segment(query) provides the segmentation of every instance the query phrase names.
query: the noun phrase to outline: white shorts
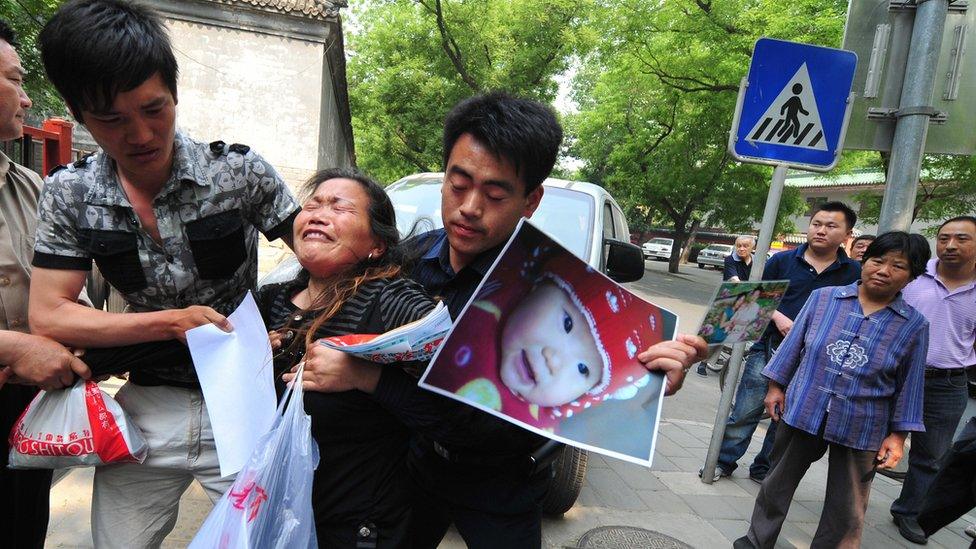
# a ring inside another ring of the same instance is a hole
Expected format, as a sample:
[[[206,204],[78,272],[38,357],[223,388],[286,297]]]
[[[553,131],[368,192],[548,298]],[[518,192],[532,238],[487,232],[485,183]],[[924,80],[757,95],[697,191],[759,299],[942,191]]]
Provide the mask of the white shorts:
[[[99,548],[124,548],[128,549],[158,547],[175,526],[180,498],[195,478],[200,483],[213,503],[233,484],[234,477],[221,478],[213,435],[207,410],[200,390],[163,386],[139,386],[130,382],[125,384],[116,395],[116,399],[145,437],[150,448],[143,464],[117,464],[95,468],[91,518],[94,547]]]

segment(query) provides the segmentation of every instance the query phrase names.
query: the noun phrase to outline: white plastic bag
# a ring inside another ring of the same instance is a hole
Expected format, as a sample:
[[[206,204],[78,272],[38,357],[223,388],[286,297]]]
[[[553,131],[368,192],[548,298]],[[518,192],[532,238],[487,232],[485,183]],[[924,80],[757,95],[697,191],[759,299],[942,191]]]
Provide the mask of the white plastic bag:
[[[304,411],[302,381],[303,368],[299,368],[294,382],[285,393],[278,407],[276,418],[269,432],[260,439],[248,462],[240,472],[231,488],[221,497],[189,546],[190,549],[287,548],[317,548],[311,497],[313,474],[319,460],[318,448],[311,436],[311,419]]]
[[[142,434],[115,400],[103,391],[92,381],[78,380],[73,387],[38,393],[14,425],[9,436],[9,467],[17,469],[36,468],[48,469],[93,466],[122,462],[143,462],[149,449]]]

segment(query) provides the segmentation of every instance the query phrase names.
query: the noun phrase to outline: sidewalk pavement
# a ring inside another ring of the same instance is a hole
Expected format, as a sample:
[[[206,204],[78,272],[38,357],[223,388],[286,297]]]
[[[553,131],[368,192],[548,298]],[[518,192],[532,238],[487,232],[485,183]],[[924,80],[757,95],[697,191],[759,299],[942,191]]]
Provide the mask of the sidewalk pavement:
[[[653,465],[651,469],[590,453],[586,481],[576,506],[561,518],[545,520],[543,528],[544,547],[552,549],[575,547],[585,531],[601,526],[632,526],[660,532],[699,548],[729,547],[734,539],[745,533],[759,486],[747,477],[747,466],[754,453],[747,454],[735,475],[710,485],[702,484],[697,475],[707,450],[712,425],[704,422],[669,417],[665,407]],[[47,547],[92,547],[89,519],[91,482],[93,469],[74,469],[54,487]],[[813,465],[799,487],[782,533],[778,547],[808,548],[815,532],[823,503],[827,467],[825,458]],[[879,475],[874,479],[863,539],[864,548],[915,547],[900,537],[890,518],[888,508],[900,489],[900,483]],[[210,502],[195,482],[183,497],[177,526],[167,539],[163,547],[185,547],[209,511]],[[967,516],[932,536],[927,548],[965,548],[971,541],[962,531],[974,517]],[[690,376],[682,393],[689,395],[714,390],[714,381]],[[463,548],[463,543],[453,531],[441,546],[448,549]],[[762,425],[753,440],[753,451],[760,447],[765,429]]]
[[[696,475],[705,460],[719,395],[715,374],[703,379],[691,372],[679,394],[665,400],[654,462],[651,469],[590,453],[585,484],[576,505],[561,518],[547,518],[543,525],[543,546],[547,549],[571,549],[578,546],[581,535],[600,526],[632,526],[666,534],[696,548],[730,547],[733,540],[745,534],[759,485],[748,479],[748,464],[761,445],[766,423],[761,424],[735,475],[707,486]],[[84,548],[92,547],[89,519],[92,469],[74,469],[51,490],[51,518],[46,547]],[[815,532],[823,504],[827,465],[826,458],[812,465],[798,489],[777,547],[808,548]],[[864,549],[916,547],[899,536],[888,511],[902,484],[878,474],[873,483],[862,542]],[[201,488],[195,482],[182,498],[178,524],[162,546],[166,548],[186,547],[212,506]],[[931,537],[926,548],[966,548],[971,541],[962,530],[976,518],[967,515]],[[648,295],[655,303],[680,314],[680,331],[695,331],[705,309],[674,298]],[[445,549],[462,549],[465,544],[453,530],[440,546]],[[117,379],[102,384],[111,392],[119,386]]]

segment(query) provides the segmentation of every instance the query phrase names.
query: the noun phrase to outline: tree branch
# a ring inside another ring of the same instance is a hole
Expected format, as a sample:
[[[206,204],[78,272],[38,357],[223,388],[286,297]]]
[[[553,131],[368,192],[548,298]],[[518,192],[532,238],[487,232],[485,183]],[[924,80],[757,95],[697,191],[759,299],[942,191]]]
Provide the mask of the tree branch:
[[[738,92],[738,86],[729,84],[720,84],[712,82],[708,82],[703,79],[693,77],[670,74],[659,68],[659,62],[649,53],[650,61],[646,59],[636,51],[634,54],[640,63],[648,69],[642,72],[656,76],[661,82],[667,86],[687,93],[702,92],[722,92],[727,91],[734,92]]]
[[[708,20],[728,34],[740,34],[743,32],[733,25],[726,22],[718,21],[712,11],[712,6],[711,1],[695,0],[695,3],[699,9],[703,12]]]
[[[420,155],[424,152],[420,148],[410,144],[405,134],[399,127],[393,129],[394,134],[403,146],[404,150],[395,150],[396,154],[406,161],[422,171],[429,171],[430,166],[423,162]]]
[[[429,0],[417,0],[426,10],[435,16],[441,40],[441,45],[461,79],[474,91],[478,92],[482,91],[481,87],[466,69],[461,51],[455,40],[448,29],[443,14],[443,9],[441,0],[434,0],[434,6],[430,5]]]

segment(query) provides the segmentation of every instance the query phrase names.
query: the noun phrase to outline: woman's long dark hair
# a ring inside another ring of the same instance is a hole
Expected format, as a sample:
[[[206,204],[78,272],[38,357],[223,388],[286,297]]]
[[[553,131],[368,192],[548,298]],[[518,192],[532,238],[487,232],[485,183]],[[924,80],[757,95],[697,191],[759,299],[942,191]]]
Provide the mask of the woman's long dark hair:
[[[348,179],[358,182],[369,198],[368,213],[371,233],[387,250],[378,256],[363,258],[349,268],[327,278],[325,286],[319,294],[311,297],[311,304],[307,311],[317,311],[315,318],[306,330],[297,325],[294,329],[299,334],[304,333],[304,337],[295,337],[291,345],[302,344],[302,350],[313,343],[318,329],[341,310],[346,301],[356,294],[361,285],[374,280],[398,277],[416,259],[412,246],[403,246],[396,224],[395,212],[391,200],[383,188],[375,181],[358,170],[347,168],[332,168],[318,171],[304,184],[301,192],[303,200],[313,195],[322,183],[332,179]],[[308,272],[304,270],[300,276],[309,277]]]

